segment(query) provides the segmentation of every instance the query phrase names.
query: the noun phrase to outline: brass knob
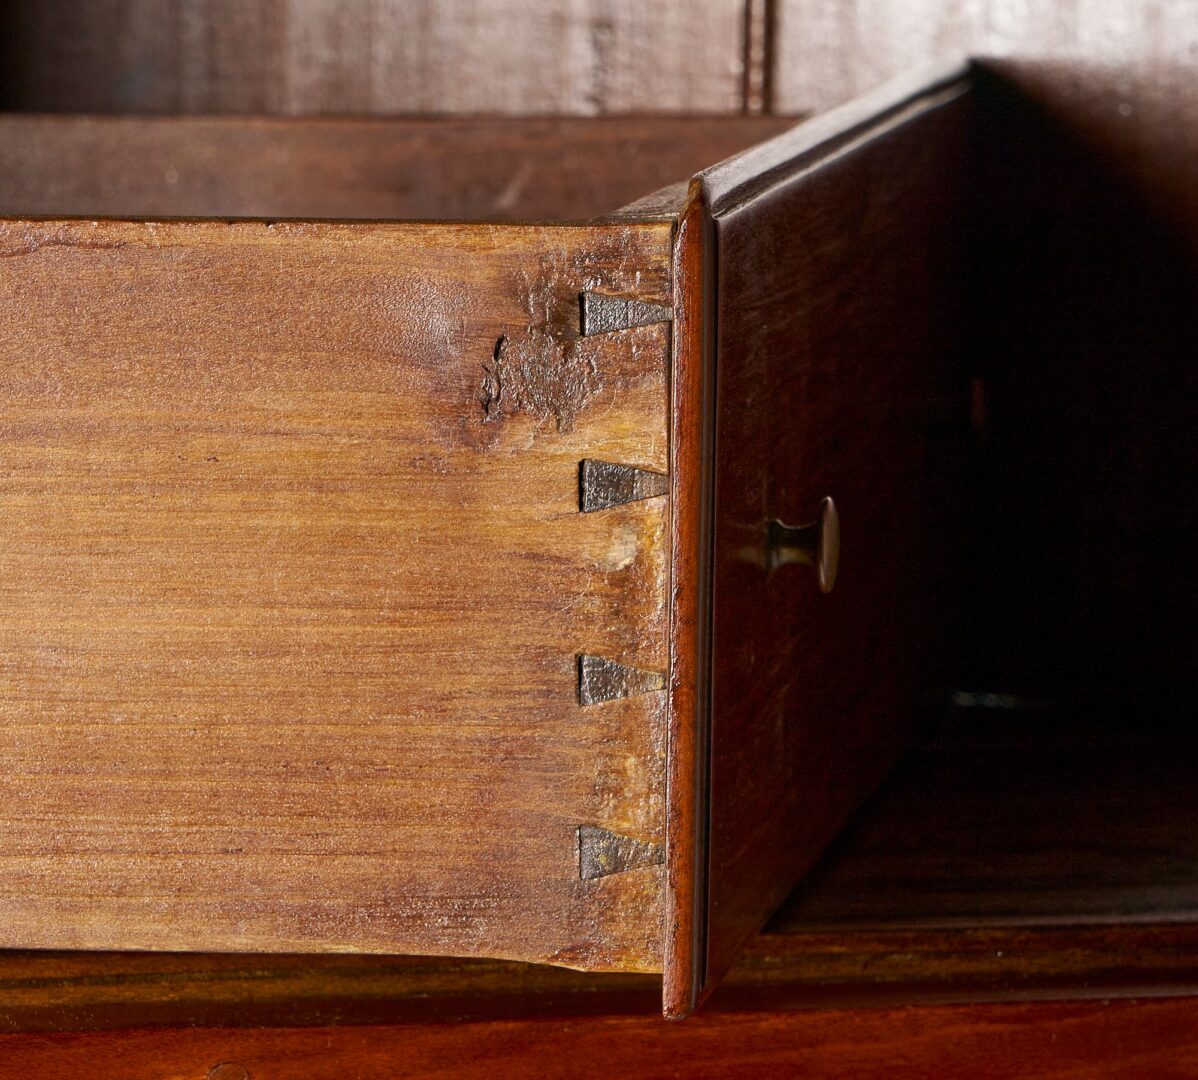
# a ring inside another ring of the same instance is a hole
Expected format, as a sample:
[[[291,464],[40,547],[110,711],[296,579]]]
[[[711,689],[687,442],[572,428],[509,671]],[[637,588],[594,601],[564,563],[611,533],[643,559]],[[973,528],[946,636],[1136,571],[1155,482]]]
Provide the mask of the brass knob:
[[[821,503],[816,520],[808,525],[793,528],[776,519],[767,522],[767,568],[772,572],[782,566],[793,563],[809,566],[815,570],[820,591],[826,594],[832,590],[836,580],[840,548],[840,533],[838,513],[831,497],[825,497]]]

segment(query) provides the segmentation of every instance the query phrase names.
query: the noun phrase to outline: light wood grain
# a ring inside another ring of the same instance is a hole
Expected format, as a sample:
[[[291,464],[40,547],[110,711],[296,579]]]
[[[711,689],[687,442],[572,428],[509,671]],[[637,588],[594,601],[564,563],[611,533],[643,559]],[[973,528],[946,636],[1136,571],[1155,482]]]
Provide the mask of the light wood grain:
[[[532,4],[508,0],[283,0],[251,4],[239,0],[98,0],[82,5],[65,0],[16,0],[6,6],[6,97],[9,108],[75,112],[140,112],[330,114],[466,113],[591,114],[622,112],[739,112],[742,98],[742,0],[671,0],[649,4],[634,0],[577,0]]]
[[[650,969],[659,966],[660,867],[580,882],[575,829],[585,822],[660,844],[663,826],[662,693],[581,708],[576,703],[575,654],[582,651],[664,671],[666,499],[650,499],[596,514],[577,513],[578,462],[586,455],[666,469],[666,325],[578,339],[578,290],[589,286],[669,303],[669,225],[565,227],[44,222],[0,224],[0,758],[0,946],[11,947],[398,951],[536,959],[583,967]]]

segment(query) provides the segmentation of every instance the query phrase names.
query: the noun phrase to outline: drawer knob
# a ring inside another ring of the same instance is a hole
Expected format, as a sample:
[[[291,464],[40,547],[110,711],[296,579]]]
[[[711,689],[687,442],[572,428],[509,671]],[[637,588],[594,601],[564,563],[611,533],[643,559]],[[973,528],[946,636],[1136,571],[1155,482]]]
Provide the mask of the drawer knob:
[[[826,594],[832,590],[836,580],[840,550],[840,530],[838,513],[832,497],[826,497],[822,500],[815,522],[795,528],[775,519],[767,522],[767,566],[770,572],[784,565],[795,563],[810,567],[815,570],[820,591]]]

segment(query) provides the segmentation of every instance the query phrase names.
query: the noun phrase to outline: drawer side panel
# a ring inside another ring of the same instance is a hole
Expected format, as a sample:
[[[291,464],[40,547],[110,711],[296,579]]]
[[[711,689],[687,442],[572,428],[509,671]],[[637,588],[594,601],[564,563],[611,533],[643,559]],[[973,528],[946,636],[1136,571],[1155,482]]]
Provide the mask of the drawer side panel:
[[[663,842],[662,692],[581,707],[577,695],[577,654],[595,654],[650,671],[665,671],[666,499],[654,497],[593,514],[578,513],[579,461],[591,457],[666,471],[667,323],[581,339],[577,295],[587,287],[668,303],[668,225],[586,227],[13,221],[0,224],[0,823],[0,947],[275,951],[338,950],[484,955],[598,968],[659,968],[660,864],[581,881],[578,827],[592,825],[650,846]]]

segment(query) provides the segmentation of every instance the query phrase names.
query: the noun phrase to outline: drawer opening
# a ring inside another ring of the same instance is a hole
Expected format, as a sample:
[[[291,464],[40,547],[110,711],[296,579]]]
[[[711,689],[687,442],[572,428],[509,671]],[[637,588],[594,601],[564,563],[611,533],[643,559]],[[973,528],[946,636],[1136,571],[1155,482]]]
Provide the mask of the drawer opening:
[[[993,950],[1013,950],[987,991],[1026,987],[1063,962],[1015,940],[1020,929],[1198,926],[1198,638],[1194,488],[1198,330],[1198,220],[1192,174],[1171,159],[1171,141],[1120,122],[1118,89],[1080,103],[1053,95],[1051,78],[994,65],[975,73],[964,373],[972,385],[963,575],[954,622],[953,686],[933,709],[925,735],[787,901],[766,931],[802,948],[803,934],[940,931],[938,949],[984,931]],[[1112,937],[1102,946],[1108,967],[1132,963]],[[1171,961],[1184,968],[1188,948],[1175,943]],[[1081,939],[1063,936],[1054,948],[1073,949]]]

